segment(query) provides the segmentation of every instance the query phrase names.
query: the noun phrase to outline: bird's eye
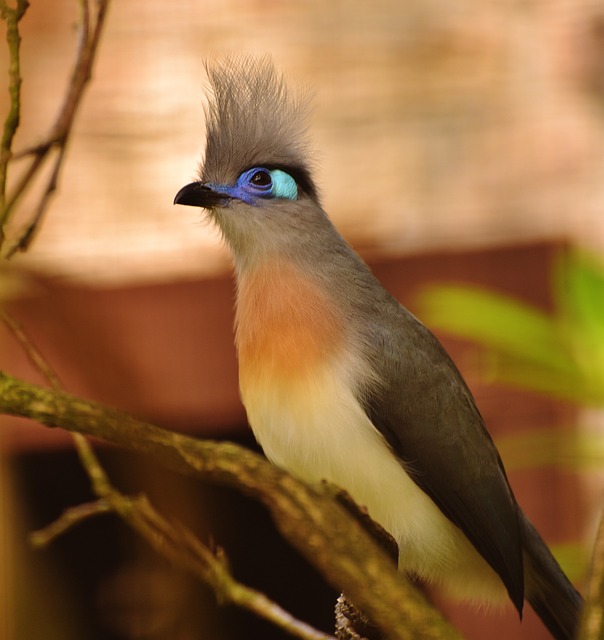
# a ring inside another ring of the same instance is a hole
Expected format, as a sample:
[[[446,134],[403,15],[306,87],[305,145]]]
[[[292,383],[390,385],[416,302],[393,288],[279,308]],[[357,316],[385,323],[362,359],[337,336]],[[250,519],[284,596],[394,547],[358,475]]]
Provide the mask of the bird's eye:
[[[272,184],[272,180],[271,176],[268,171],[264,170],[259,170],[254,173],[250,179],[250,182],[256,186],[261,187],[268,187]]]
[[[256,203],[260,199],[264,200],[277,198],[284,199],[296,200],[298,196],[298,190],[297,185],[293,177],[284,171],[277,169],[269,169],[262,167],[255,167],[243,172],[239,177],[235,186],[232,190],[235,197],[252,204]]]

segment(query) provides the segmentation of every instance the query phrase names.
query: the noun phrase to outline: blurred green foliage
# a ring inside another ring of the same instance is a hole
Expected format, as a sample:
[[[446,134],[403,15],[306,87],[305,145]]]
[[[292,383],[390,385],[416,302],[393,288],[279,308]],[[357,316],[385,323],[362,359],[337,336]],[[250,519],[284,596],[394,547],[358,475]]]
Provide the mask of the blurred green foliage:
[[[434,285],[423,291],[419,300],[423,317],[430,326],[473,341],[483,346],[488,357],[489,373],[495,381],[529,389],[573,402],[581,406],[604,407],[604,265],[593,256],[583,252],[573,251],[560,256],[553,271],[552,291],[555,305],[554,311],[550,313],[505,295],[475,287],[459,285]]]

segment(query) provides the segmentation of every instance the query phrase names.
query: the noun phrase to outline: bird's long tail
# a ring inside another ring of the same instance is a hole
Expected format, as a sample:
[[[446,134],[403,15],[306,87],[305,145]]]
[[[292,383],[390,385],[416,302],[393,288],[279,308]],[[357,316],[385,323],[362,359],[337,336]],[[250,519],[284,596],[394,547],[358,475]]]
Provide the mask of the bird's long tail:
[[[524,567],[526,598],[556,640],[571,640],[576,637],[583,599],[572,585],[549,550],[537,531],[525,516],[521,513],[520,522],[524,553]]]

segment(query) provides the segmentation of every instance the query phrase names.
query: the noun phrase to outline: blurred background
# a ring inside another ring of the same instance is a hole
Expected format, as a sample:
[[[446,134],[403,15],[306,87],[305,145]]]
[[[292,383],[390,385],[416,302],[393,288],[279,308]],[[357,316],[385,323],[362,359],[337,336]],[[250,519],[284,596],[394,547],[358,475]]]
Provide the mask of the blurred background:
[[[46,356],[70,392],[114,406],[171,429],[254,445],[238,396],[236,359],[232,341],[233,289],[228,254],[198,210],[171,205],[176,191],[193,178],[204,147],[204,60],[233,52],[269,53],[292,82],[315,92],[312,136],[317,150],[316,175],[326,211],[390,291],[434,329],[462,370],[504,458],[517,498],[581,589],[601,505],[604,407],[604,166],[604,6],[594,0],[492,2],[423,0],[359,2],[220,0],[122,0],[111,5],[92,81],[78,116],[56,196],[31,249],[2,266],[2,301]],[[87,481],[66,434],[0,416],[0,638],[177,639],[281,638],[286,636],[240,612],[217,606],[210,591],[165,563],[112,517],[85,523],[42,552],[30,549],[26,533],[53,520],[64,508],[92,498]],[[265,592],[295,614],[330,632],[335,593],[277,536],[263,509],[228,490],[192,483],[158,469],[147,460],[101,446],[101,456],[118,488],[146,492],[163,511],[187,522],[202,537],[224,547],[237,577]],[[32,0],[22,26],[23,115],[14,150],[33,146],[46,136],[61,106],[74,61],[78,4],[75,0]],[[483,611],[441,603],[467,638],[547,638],[539,622],[528,610],[521,626],[512,610]],[[43,383],[9,334],[0,328],[0,368],[28,380]],[[28,222],[41,185],[36,184],[12,220],[6,235],[14,238]],[[8,55],[0,45],[0,82],[7,77]],[[1,118],[9,108],[7,92],[0,92]],[[18,177],[21,165],[14,163],[8,189]]]

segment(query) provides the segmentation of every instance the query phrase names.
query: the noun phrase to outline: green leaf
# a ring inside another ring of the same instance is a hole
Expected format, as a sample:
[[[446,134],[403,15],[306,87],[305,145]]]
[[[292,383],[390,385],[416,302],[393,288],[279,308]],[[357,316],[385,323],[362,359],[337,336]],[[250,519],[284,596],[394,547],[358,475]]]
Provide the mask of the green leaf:
[[[554,290],[557,296],[558,304],[561,311],[566,317],[566,321],[589,333],[589,337],[600,347],[604,346],[604,265],[593,257],[583,252],[577,251],[563,257],[559,260],[555,270],[554,279]]]
[[[456,285],[434,285],[425,289],[418,297],[423,316],[431,326],[477,342],[497,352],[509,354],[528,362],[550,369],[561,371],[577,370],[567,348],[560,327],[551,317],[536,308],[500,294],[476,288]]]

